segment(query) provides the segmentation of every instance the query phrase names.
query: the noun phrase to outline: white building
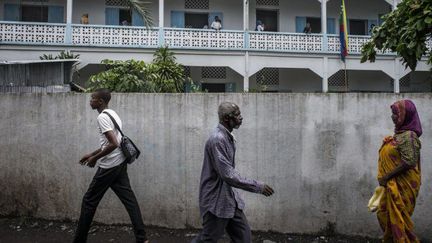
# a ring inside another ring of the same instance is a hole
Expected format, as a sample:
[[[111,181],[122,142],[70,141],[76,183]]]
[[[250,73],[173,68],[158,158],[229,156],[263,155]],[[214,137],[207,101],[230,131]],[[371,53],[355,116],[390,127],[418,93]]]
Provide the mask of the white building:
[[[360,63],[361,45],[368,40],[371,26],[380,24],[380,17],[397,7],[397,0],[346,0],[349,34],[349,55],[346,61],[346,68],[339,55],[339,24],[340,0],[191,0],[148,0],[155,25],[150,29],[145,29],[143,20],[137,12],[129,10],[125,0],[0,0],[0,61],[35,59],[44,54],[56,54],[63,50],[69,50],[80,55],[80,79],[87,79],[89,75],[102,70],[100,61],[104,59],[115,59],[119,60],[138,59],[151,62],[155,47],[167,45],[176,53],[177,60],[186,67],[187,72],[194,80],[202,82],[203,87],[210,91],[229,92],[253,91],[264,87],[271,92],[317,92],[340,91],[381,92],[428,92],[432,90],[430,72],[425,60],[421,61],[415,73],[403,67],[396,55],[389,53],[378,56],[375,63]],[[210,26],[216,15],[221,19],[222,30],[204,29]],[[265,32],[255,31],[258,20],[265,24]],[[307,21],[311,26],[312,33],[304,35],[303,31]],[[81,24],[83,14],[88,14],[88,24]],[[122,25],[126,20],[129,26]]]

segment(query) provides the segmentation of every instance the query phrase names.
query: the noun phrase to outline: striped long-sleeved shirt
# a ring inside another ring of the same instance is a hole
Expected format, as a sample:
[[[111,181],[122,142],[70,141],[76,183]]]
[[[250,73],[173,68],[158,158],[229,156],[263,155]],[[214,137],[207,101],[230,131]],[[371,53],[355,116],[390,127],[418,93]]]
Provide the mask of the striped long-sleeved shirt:
[[[207,141],[205,147],[205,151],[201,177],[199,197],[199,201],[201,216],[209,212],[220,218],[233,218],[236,208],[243,210],[245,205],[243,200],[238,193],[233,187],[256,193],[261,193],[265,184],[253,180],[241,177],[238,171],[235,170],[235,141],[233,136],[223,125],[219,124]]]

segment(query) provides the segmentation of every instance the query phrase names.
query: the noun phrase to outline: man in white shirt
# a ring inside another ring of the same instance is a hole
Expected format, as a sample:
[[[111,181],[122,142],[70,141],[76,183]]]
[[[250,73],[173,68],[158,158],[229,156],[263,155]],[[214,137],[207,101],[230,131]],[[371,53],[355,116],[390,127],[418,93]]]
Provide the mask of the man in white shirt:
[[[115,111],[108,109],[108,104],[111,98],[110,90],[104,89],[97,89],[91,96],[90,104],[91,108],[99,112],[97,119],[101,147],[93,152],[85,155],[81,159],[79,163],[90,167],[94,167],[99,159],[98,169],[86,193],[83,198],[80,217],[74,239],[74,243],[86,243],[89,229],[98,205],[108,188],[111,188],[119,198],[126,208],[132,222],[137,243],[148,243],[139,206],[134,193],[131,188],[127,171],[127,162],[120,148],[121,135],[111,119],[106,113],[111,115],[122,130],[122,121]]]
[[[222,25],[221,21],[222,22],[220,18],[217,16],[215,16],[214,20],[211,24],[211,28],[217,30],[217,31],[221,29],[222,29]]]

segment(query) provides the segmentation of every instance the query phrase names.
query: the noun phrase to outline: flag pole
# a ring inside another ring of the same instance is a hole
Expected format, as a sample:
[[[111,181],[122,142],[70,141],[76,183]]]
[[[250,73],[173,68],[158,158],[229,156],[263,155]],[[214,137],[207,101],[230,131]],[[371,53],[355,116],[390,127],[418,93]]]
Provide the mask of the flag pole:
[[[344,74],[345,88],[345,92],[348,92],[348,85],[347,72],[346,63],[346,59],[344,62]]]

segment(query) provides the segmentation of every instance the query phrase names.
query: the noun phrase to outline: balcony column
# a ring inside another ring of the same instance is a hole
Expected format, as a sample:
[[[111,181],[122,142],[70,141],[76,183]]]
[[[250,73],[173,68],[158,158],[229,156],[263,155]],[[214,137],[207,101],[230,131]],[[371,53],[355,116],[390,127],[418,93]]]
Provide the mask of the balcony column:
[[[72,16],[73,0],[67,0],[67,4],[66,8],[67,12],[66,19],[66,28],[65,35],[66,33],[65,40],[65,44],[72,44]]]
[[[394,64],[394,84],[393,82],[394,88],[394,93],[400,93],[400,68],[401,66],[399,61],[396,57]]]
[[[328,44],[327,46],[328,41],[327,32],[327,0],[321,0],[321,27],[323,38],[323,51],[327,51],[328,49]]]
[[[322,91],[323,93],[327,93],[328,91],[328,57],[324,57],[323,60],[323,68],[322,85]]]
[[[159,0],[159,35],[159,46],[163,46],[165,45],[164,36],[164,0]]]
[[[245,67],[244,74],[243,91],[246,92],[249,90],[249,54],[248,50],[249,46],[249,18],[249,0],[242,0],[243,2],[243,21],[244,39],[245,57]]]

